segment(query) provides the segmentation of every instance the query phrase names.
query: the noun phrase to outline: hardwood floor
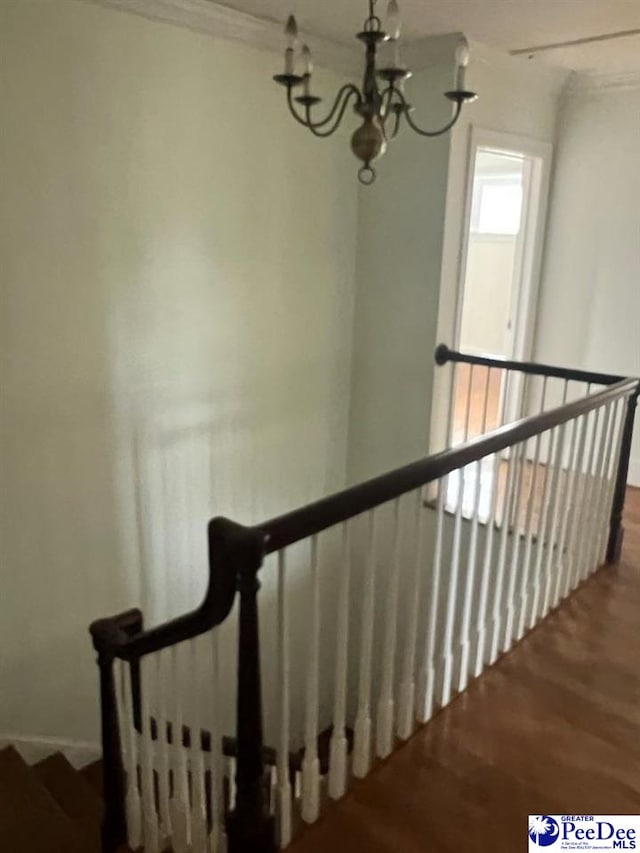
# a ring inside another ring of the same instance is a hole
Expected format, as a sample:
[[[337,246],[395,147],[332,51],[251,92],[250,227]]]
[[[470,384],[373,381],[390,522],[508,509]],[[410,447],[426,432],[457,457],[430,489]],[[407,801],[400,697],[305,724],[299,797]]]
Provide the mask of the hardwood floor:
[[[625,518],[626,534],[621,565],[603,568],[578,589],[574,596],[425,727],[326,812],[316,825],[306,828],[290,848],[290,853],[513,853],[526,849],[527,814],[640,813],[640,490],[629,490]]]

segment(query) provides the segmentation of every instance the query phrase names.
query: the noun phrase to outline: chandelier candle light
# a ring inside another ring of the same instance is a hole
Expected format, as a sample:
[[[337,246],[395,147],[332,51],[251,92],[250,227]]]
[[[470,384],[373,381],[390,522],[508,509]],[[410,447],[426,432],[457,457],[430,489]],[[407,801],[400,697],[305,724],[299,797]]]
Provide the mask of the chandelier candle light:
[[[311,51],[306,44],[301,47],[302,74],[296,73],[296,63],[298,47],[298,28],[294,15],[289,16],[285,29],[286,42],[284,72],[275,76],[273,80],[286,87],[288,106],[294,118],[318,137],[329,137],[339,128],[349,104],[353,102],[354,112],[362,118],[362,123],[352,135],[351,144],[354,155],[364,163],[357,173],[362,184],[372,184],[376,174],[371,164],[385,153],[388,141],[396,138],[404,118],[413,131],[425,137],[437,137],[449,131],[459,118],[463,104],[475,100],[478,95],[465,89],[465,74],[469,59],[469,49],[466,40],[462,39],[455,52],[456,70],[455,89],[444,93],[455,105],[452,117],[444,126],[436,130],[426,130],[417,125],[412,116],[413,108],[405,96],[404,83],[411,75],[411,71],[402,65],[400,54],[401,21],[397,0],[389,0],[385,31],[381,20],[375,13],[376,0],[369,0],[369,14],[357,38],[365,45],[365,67],[362,89],[349,82],[338,91],[333,105],[324,119],[316,120],[311,112],[322,100],[311,93],[313,63]],[[385,42],[391,43],[392,62],[387,66],[378,68],[378,51]]]

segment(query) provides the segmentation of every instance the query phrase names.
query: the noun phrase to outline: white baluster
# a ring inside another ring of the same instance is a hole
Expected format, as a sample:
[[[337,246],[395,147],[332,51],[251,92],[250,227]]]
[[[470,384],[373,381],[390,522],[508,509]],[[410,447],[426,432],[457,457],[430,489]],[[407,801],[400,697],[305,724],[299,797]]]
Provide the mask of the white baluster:
[[[404,650],[400,691],[397,733],[400,738],[406,740],[411,736],[414,727],[415,713],[415,664],[419,611],[422,604],[422,579],[424,571],[424,521],[423,490],[419,489],[415,494],[416,502],[415,537],[415,556],[411,581],[409,600],[409,610],[407,622],[407,633]]]
[[[494,455],[491,465],[492,473],[490,496],[490,510],[487,520],[483,563],[479,594],[476,625],[476,654],[473,672],[475,677],[479,676],[484,668],[488,612],[488,597],[490,576],[493,565],[493,546],[499,491],[499,481],[500,453]],[[481,461],[481,466],[483,461],[490,462],[489,458]]]
[[[441,703],[444,708],[451,699],[454,655],[453,642],[453,635],[455,622],[459,580],[460,553],[464,484],[464,469],[458,469],[458,491],[451,559],[451,568],[448,587],[443,645],[443,674],[441,698]]]
[[[533,460],[533,467],[527,504],[525,531],[525,548],[519,600],[519,611],[516,635],[516,639],[520,639],[524,636],[526,624],[526,616],[529,604],[529,591],[531,560],[533,544],[534,512],[536,504],[536,488],[539,475],[542,434],[538,434],[535,438]],[[544,410],[548,386],[548,377],[544,376],[541,389],[540,412]],[[565,394],[569,384],[565,383]]]
[[[188,853],[191,841],[188,771],[187,753],[183,745],[183,728],[184,724],[183,703],[184,682],[181,669],[181,645],[174,645],[171,649],[171,657],[173,708],[172,732],[171,764],[174,789],[170,804],[172,835],[172,847],[175,853]]]
[[[167,729],[168,687],[167,668],[166,663],[168,658],[166,649],[155,653],[156,675],[156,682],[158,686],[157,731],[156,751],[157,756],[158,800],[160,817],[161,839],[163,848],[170,841],[172,834],[170,814],[170,771],[168,735]]]
[[[224,835],[223,769],[220,698],[221,694],[219,654],[219,630],[215,627],[211,634],[211,694],[209,720],[209,726],[211,734],[210,757],[210,790],[209,788],[211,821],[210,842],[211,853],[224,853],[226,842]]]
[[[532,629],[538,620],[543,598],[543,560],[545,548],[547,544],[547,531],[549,526],[552,478],[552,460],[554,453],[556,436],[555,431],[549,433],[542,436],[543,445],[547,434],[548,438],[546,461],[544,471],[544,484],[540,500],[538,521],[536,558],[533,575],[533,585],[532,602],[527,626]]]
[[[470,641],[470,631],[472,600],[475,583],[480,502],[482,486],[482,475],[481,460],[473,464],[476,475],[476,480],[474,492],[472,524],[471,530],[464,597],[461,626],[460,642],[458,689],[460,693],[467,687],[469,675]]]
[[[612,411],[614,403],[604,406],[604,421],[601,429],[599,446],[594,475],[593,503],[593,511],[589,525],[590,537],[587,547],[586,562],[586,571],[587,575],[591,574],[598,566],[597,552],[598,546],[598,539],[603,508],[603,500],[605,491],[605,469],[607,450],[611,437]]]
[[[521,540],[520,527],[520,522],[524,473],[526,467],[528,442],[524,441],[519,449],[518,458],[518,470],[515,489],[511,547],[511,558],[508,578],[506,608],[504,637],[501,650],[505,652],[509,650],[513,641],[515,617],[515,594],[518,571],[518,560]]]
[[[371,735],[372,731],[371,708],[371,691],[374,621],[376,566],[376,518],[375,511],[371,510],[368,517],[368,549],[363,586],[363,597],[358,706],[355,726],[353,772],[356,777],[363,778],[369,772],[371,760]]]
[[[624,419],[628,398],[624,397],[616,401],[616,410],[614,414],[612,434],[609,451],[608,468],[606,474],[606,484],[603,513],[599,535],[598,552],[599,565],[605,562],[607,548],[611,509],[621,451]]]
[[[376,730],[376,750],[379,757],[384,758],[390,754],[393,748],[393,726],[395,710],[394,695],[394,670],[397,636],[397,615],[401,544],[401,526],[400,499],[394,500],[393,543],[393,554],[386,595],[385,632],[384,639],[382,681],[378,707]]]
[[[333,730],[330,745],[329,796],[333,799],[340,799],[346,791],[347,777],[347,759],[348,747],[345,728],[346,722],[346,707],[348,644],[349,596],[351,558],[350,551],[350,534],[348,523],[344,522],[343,527],[343,541],[338,606],[338,616],[336,638],[336,661]]]
[[[502,503],[502,511],[498,563],[492,610],[492,632],[489,659],[491,665],[495,662],[499,653],[500,634],[502,622],[502,601],[504,585],[509,527],[514,495],[514,480],[517,468],[517,446],[510,448],[505,491]]]
[[[153,753],[153,746],[151,732],[151,715],[150,694],[154,687],[153,668],[154,663],[148,655],[140,659],[142,734],[141,739],[141,778],[142,796],[144,849],[145,853],[160,853],[159,823],[155,803]]]
[[[575,487],[575,468],[580,422],[577,418],[567,423],[567,430],[571,429],[571,440],[567,460],[567,469],[565,479],[565,490],[563,495],[560,525],[560,532],[556,556],[556,576],[555,587],[552,599],[552,607],[557,607],[562,595],[567,555],[565,551],[569,522]]]
[[[593,487],[593,471],[601,414],[601,410],[597,409],[592,414],[592,428],[589,441],[589,449],[584,478],[584,486],[582,494],[582,508],[580,516],[579,529],[580,531],[578,553],[576,564],[576,585],[582,582],[586,575],[586,542],[588,538],[588,526],[592,508],[591,506]]]
[[[435,651],[442,567],[443,530],[444,526],[444,509],[448,485],[448,476],[443,480],[438,480],[436,511],[436,527],[431,585],[429,592],[429,608],[426,629],[424,660],[421,669],[421,676],[418,694],[416,714],[421,723],[425,723],[431,718],[434,708],[435,684]]]
[[[190,659],[190,670],[189,674],[191,715],[190,713],[191,744],[190,748],[191,760],[190,764],[192,789],[191,816],[191,839],[192,853],[208,853],[208,833],[206,808],[205,773],[205,764],[202,746],[202,699],[199,686],[199,672],[200,664],[196,639],[191,639],[189,643]]]
[[[317,746],[318,729],[319,679],[320,593],[318,557],[318,536],[312,536],[310,544],[310,579],[309,626],[307,660],[306,704],[305,715],[305,748],[302,766],[302,817],[305,822],[312,823],[318,818],[320,809],[320,787],[321,777]]]
[[[533,469],[530,484],[530,488],[526,514],[525,533],[526,540],[523,562],[519,599],[518,619],[515,639],[519,640],[524,636],[526,624],[526,617],[529,601],[529,589],[530,573],[533,539],[533,532],[534,510],[536,503],[536,488],[540,462],[541,434],[535,436],[533,460]]]
[[[542,597],[541,619],[548,614],[551,604],[553,579],[552,570],[554,555],[554,550],[556,546],[560,509],[562,474],[562,464],[566,434],[566,423],[558,427],[558,432],[553,459],[552,478],[550,498],[550,507],[549,532],[546,553],[546,558],[544,576],[544,587]]]
[[[289,771],[290,731],[290,667],[288,610],[286,600],[286,573],[285,552],[281,550],[278,554],[278,654],[279,738],[277,759],[278,779],[278,807],[277,811],[280,849],[288,846],[291,840],[292,825],[291,806],[291,791]]]
[[[573,589],[574,569],[576,562],[576,551],[579,538],[579,524],[583,483],[582,465],[583,466],[588,428],[588,413],[580,419],[579,430],[579,438],[574,467],[574,480],[573,497],[569,522],[569,527],[567,551],[567,566],[565,574],[565,585],[563,599]]]
[[[115,681],[118,688],[118,713],[122,738],[123,755],[126,778],[126,799],[125,803],[126,813],[128,846],[132,849],[136,849],[142,845],[142,814],[141,803],[138,786],[138,736],[134,724],[134,717],[131,684],[131,672],[129,663],[122,661],[115,661],[118,668],[118,676]]]

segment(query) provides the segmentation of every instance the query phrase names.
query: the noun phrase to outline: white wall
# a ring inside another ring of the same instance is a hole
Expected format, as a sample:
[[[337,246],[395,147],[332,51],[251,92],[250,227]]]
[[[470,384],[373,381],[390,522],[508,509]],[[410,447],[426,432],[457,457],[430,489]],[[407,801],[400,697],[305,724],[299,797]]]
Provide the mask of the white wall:
[[[538,360],[640,377],[640,81],[634,90],[587,91],[567,97],[563,105],[559,129],[536,344],[536,356]],[[640,486],[640,425],[637,421],[629,482]]]
[[[428,444],[433,354],[435,345],[449,147],[449,135],[430,140],[418,136],[405,126],[380,162],[375,185],[361,189],[358,240],[358,287],[355,312],[352,398],[349,437],[349,481],[358,481],[417,459],[427,452]],[[414,117],[417,122],[432,128],[444,123],[450,115],[450,105],[441,94],[453,85],[455,37],[440,37],[422,43],[427,54],[441,57],[437,64],[416,74],[407,85],[407,92],[416,108]]]
[[[269,54],[73,0],[22,0],[0,5],[2,114],[0,215],[2,388],[2,588],[0,609],[0,734],[95,740],[97,733],[97,680],[87,629],[90,620],[141,602],[153,622],[193,606],[202,594],[206,569],[206,519],[220,513],[251,523],[342,486],[345,474],[357,209],[355,166],[342,136],[328,142],[311,139],[287,114],[283,94],[270,80],[281,59]],[[331,90],[341,82],[332,74],[319,72]]]
[[[455,330],[461,257],[462,233],[467,183],[471,129],[472,125],[485,129],[524,136],[544,142],[553,142],[555,134],[558,100],[566,75],[541,66],[535,66],[522,59],[512,58],[480,45],[472,45],[472,55],[467,78],[468,88],[479,93],[479,99],[467,109],[453,131],[451,138],[446,203],[446,214],[437,331],[437,340],[452,345]],[[444,447],[446,432],[446,407],[449,396],[450,368],[437,368],[434,377],[434,404],[431,422],[431,449]]]

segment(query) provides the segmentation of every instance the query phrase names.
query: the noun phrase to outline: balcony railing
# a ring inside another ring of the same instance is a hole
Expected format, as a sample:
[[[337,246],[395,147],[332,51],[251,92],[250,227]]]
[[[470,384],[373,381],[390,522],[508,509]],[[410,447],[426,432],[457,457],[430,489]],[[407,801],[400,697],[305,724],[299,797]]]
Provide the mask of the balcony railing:
[[[207,595],[197,611],[146,631],[139,610],[98,621],[91,628],[100,670],[105,799],[103,851],[113,853],[123,842],[146,851],[260,853],[286,847],[301,824],[315,822],[329,801],[341,798],[354,778],[360,778],[507,651],[605,561],[618,560],[622,538],[622,516],[635,409],[640,389],[638,380],[544,366],[475,358],[439,347],[437,361],[538,379],[545,390],[535,403],[530,388],[520,386],[518,420],[489,425],[488,404],[482,401],[479,433],[446,450],[251,528],[218,517],[209,524],[210,579]],[[221,629],[236,633],[237,683],[222,683],[220,675]],[[559,405],[546,404],[554,381],[560,381]],[[235,703],[235,731],[226,731],[229,702]]]

